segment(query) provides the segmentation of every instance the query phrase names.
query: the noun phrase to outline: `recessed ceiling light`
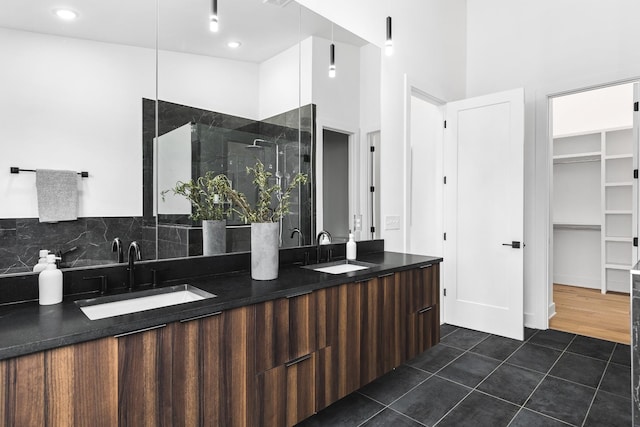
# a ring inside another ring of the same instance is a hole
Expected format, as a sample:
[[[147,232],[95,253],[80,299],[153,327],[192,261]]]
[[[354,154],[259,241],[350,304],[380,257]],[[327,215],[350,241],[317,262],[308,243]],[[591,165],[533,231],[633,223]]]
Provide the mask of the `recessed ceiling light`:
[[[69,21],[76,19],[78,15],[78,13],[72,10],[68,9],[57,9],[53,11],[55,12],[54,13],[58,18]]]
[[[240,47],[241,46],[241,42],[235,41],[231,41],[227,43],[227,46],[232,49],[235,49]]]

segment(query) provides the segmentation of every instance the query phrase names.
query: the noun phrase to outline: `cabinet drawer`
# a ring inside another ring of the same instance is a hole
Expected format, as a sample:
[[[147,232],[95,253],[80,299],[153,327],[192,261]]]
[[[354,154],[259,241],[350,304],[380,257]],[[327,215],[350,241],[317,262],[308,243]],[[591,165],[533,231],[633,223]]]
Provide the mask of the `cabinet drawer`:
[[[317,349],[316,324],[316,296],[313,292],[301,295],[264,302],[256,306],[256,372],[262,372],[283,364],[289,361],[311,353]]]

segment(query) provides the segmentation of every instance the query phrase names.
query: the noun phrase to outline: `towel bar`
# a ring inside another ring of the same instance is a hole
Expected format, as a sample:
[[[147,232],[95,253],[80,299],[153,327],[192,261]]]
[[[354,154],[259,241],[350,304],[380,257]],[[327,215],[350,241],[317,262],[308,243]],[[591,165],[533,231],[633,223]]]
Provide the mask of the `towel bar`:
[[[16,167],[10,167],[10,173],[15,174],[17,174],[21,172],[36,172],[36,170],[30,169],[23,169]],[[90,174],[86,171],[81,171],[83,172],[78,172],[78,176],[79,175],[83,178],[87,178]]]

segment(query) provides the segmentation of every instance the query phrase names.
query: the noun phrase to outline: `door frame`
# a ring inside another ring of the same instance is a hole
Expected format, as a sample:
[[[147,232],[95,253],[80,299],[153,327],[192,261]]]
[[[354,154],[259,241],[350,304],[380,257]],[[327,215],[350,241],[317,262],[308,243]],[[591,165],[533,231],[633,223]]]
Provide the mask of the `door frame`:
[[[403,239],[404,252],[409,254],[410,243],[411,239],[410,232],[411,213],[412,207],[411,200],[412,184],[412,153],[411,149],[412,145],[411,136],[411,98],[414,96],[439,108],[443,114],[443,119],[446,101],[434,96],[419,88],[417,82],[405,73],[404,78],[404,140],[403,144],[404,152],[404,172],[403,180],[404,202],[405,207],[403,221],[405,225]],[[440,152],[442,156],[439,160],[441,167],[444,168],[444,126],[442,132]],[[444,217],[444,199],[442,191],[441,199],[436,201],[435,205],[440,207],[442,217]],[[444,323],[444,304],[440,304],[440,323]],[[440,268],[440,283],[444,283],[444,268]],[[440,286],[440,301],[443,301],[444,295],[444,286]],[[440,235],[443,231],[443,222],[441,222]]]
[[[539,329],[549,329],[549,319],[555,315],[555,304],[553,300],[553,235],[552,206],[553,186],[552,175],[553,171],[552,130],[552,115],[551,98],[628,83],[640,82],[640,77],[635,77],[605,82],[586,81],[572,85],[562,85],[550,86],[537,91],[534,102],[535,122],[534,134],[535,144],[535,175],[540,178],[535,180],[534,213],[535,222],[534,227],[534,235],[529,239],[535,247],[542,249],[534,252],[533,273],[533,283],[541,285],[531,286],[531,290],[535,295],[533,313],[525,313],[525,325]],[[527,295],[527,288],[525,284],[525,300]],[[635,225],[640,228],[640,223]]]
[[[349,169],[349,181],[348,185],[349,197],[349,223],[350,225],[354,214],[361,212],[361,202],[360,189],[361,183],[367,183],[366,179],[362,181],[362,173],[366,173],[366,168],[360,167],[358,142],[360,141],[360,130],[345,124],[318,118],[316,121],[316,145],[315,149],[316,165],[316,231],[319,232],[324,229],[324,223],[323,212],[324,206],[323,163],[324,136],[323,132],[326,130],[343,134],[348,137]],[[311,242],[314,243],[316,236],[311,236]]]

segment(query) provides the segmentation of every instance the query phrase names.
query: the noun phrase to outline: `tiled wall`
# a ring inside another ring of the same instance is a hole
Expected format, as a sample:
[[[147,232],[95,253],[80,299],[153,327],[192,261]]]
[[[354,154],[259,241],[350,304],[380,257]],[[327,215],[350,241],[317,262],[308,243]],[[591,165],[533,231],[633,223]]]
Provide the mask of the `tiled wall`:
[[[38,250],[45,249],[54,252],[60,252],[64,255],[60,267],[77,267],[91,265],[110,264],[116,262],[116,254],[111,251],[112,239],[118,237],[122,240],[125,250],[131,241],[138,241],[141,246],[143,259],[155,259],[155,223],[148,224],[140,217],[87,217],[76,220],[56,223],[40,223],[38,218],[0,219],[0,274],[30,272],[38,261]]]

